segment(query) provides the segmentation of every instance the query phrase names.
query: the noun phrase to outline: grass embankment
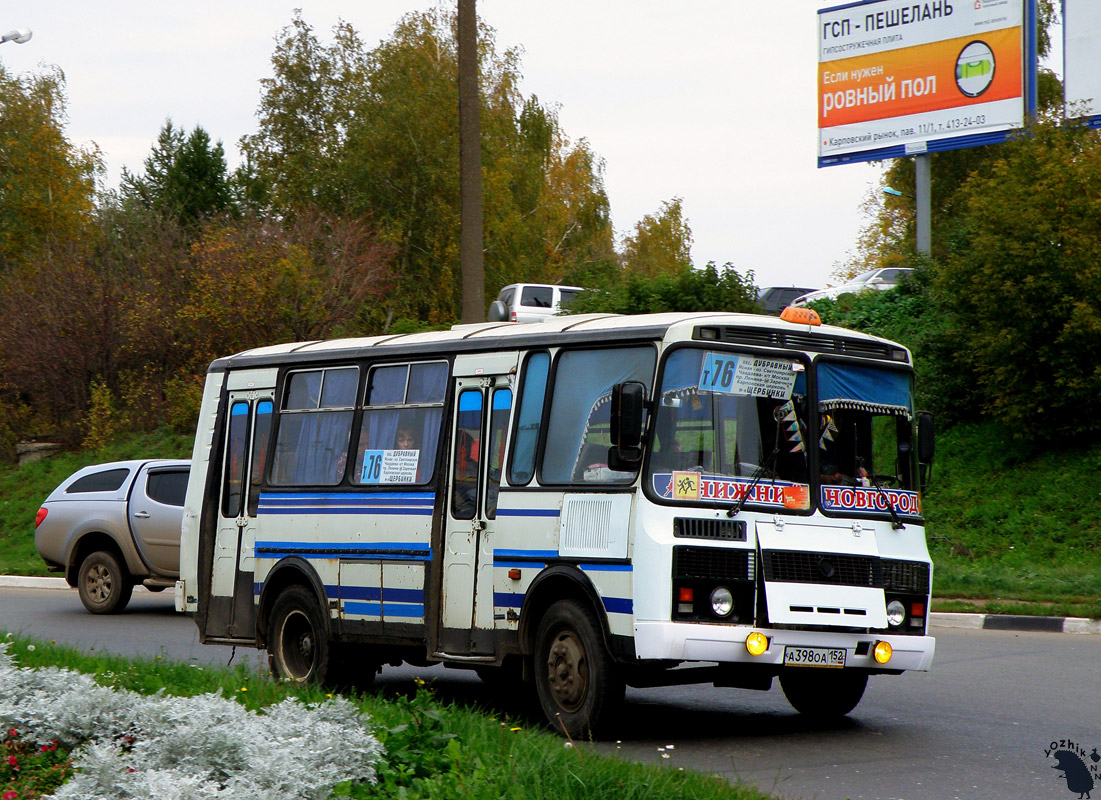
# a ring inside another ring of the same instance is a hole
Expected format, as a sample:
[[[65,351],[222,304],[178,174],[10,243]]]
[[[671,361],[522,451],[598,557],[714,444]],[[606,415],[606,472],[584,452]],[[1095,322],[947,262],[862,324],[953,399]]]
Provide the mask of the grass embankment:
[[[1101,444],[1034,454],[1022,448],[1006,430],[990,423],[952,428],[939,436],[932,489],[925,498],[929,544],[935,562],[934,585],[934,610],[1101,617]]]
[[[929,543],[935,562],[934,609],[1101,617],[1101,445],[1037,454],[1022,449],[1007,431],[992,424],[960,426],[940,433],[931,491],[925,497]],[[45,566],[33,548],[33,519],[41,502],[64,478],[83,465],[124,458],[189,456],[191,445],[190,437],[156,434],[129,438],[96,453],[67,453],[25,466],[0,468],[0,574],[46,575]]]
[[[374,732],[387,752],[378,767],[379,783],[374,786],[340,785],[335,796],[355,797],[450,798],[496,798],[576,800],[650,798],[713,800],[768,800],[768,796],[744,787],[732,787],[726,780],[668,766],[647,766],[595,754],[582,741],[571,747],[559,737],[529,727],[526,719],[502,719],[479,709],[438,702],[429,689],[410,682],[407,693],[353,693],[348,696],[373,722]],[[85,652],[15,636],[11,653],[20,667],[60,666],[92,675],[99,684],[150,695],[162,689],[171,695],[190,696],[213,692],[235,699],[253,711],[292,697],[307,703],[323,703],[327,694],[316,688],[280,683],[247,668],[198,667],[160,660],[134,660]]]

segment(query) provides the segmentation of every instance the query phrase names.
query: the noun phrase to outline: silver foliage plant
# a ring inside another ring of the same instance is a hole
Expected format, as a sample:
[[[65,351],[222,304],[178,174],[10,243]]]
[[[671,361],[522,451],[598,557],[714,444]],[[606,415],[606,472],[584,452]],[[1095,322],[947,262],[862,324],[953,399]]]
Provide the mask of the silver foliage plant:
[[[258,798],[327,798],[336,784],[348,780],[375,782],[375,765],[383,752],[366,719],[349,700],[338,697],[320,704],[303,704],[290,698],[257,713],[214,693],[184,699],[160,693],[150,696],[100,686],[84,674],[58,668],[26,669],[15,666],[6,643],[0,643],[0,729],[16,728],[23,737],[44,745],[55,738],[75,748],[73,758],[78,773],[53,796],[73,800],[110,797],[128,800],[207,800],[254,800]]]

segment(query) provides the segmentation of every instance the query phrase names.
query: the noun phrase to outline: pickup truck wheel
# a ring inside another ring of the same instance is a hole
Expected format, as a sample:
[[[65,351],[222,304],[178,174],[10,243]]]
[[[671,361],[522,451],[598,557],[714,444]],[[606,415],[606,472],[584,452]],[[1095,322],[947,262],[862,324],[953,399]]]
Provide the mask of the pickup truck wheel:
[[[306,683],[318,684],[324,681],[329,671],[331,649],[326,622],[312,593],[303,586],[290,586],[278,596],[272,610],[271,638],[269,643],[270,661],[274,673],[284,680]]]
[[[799,712],[805,716],[818,719],[827,719],[841,717],[852,711],[859,703],[866,689],[868,674],[863,671],[846,669],[836,670],[827,670],[811,668],[790,668],[780,673],[781,687],[790,704]]]
[[[97,551],[87,555],[78,570],[77,583],[80,599],[88,611],[94,614],[107,614],[121,612],[129,602],[133,589],[129,576],[113,554],[105,551]]]

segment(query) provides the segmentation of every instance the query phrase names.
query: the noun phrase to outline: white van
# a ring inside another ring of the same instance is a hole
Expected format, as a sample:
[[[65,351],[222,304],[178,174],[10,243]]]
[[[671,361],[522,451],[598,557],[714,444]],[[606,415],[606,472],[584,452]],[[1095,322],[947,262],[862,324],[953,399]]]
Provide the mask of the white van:
[[[538,322],[557,314],[570,303],[579,292],[583,291],[583,287],[543,284],[511,284],[501,289],[497,300],[490,306],[489,321]]]

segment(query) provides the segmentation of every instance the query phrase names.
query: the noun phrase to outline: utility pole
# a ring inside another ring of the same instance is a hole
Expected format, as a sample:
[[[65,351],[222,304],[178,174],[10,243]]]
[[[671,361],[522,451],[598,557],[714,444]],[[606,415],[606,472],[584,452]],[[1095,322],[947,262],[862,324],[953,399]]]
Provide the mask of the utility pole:
[[[915,156],[915,211],[916,233],[916,248],[918,252],[927,256],[931,256],[931,154],[923,153]]]
[[[480,124],[480,103],[478,87],[477,26],[476,0],[458,0],[458,77],[460,168],[460,221],[461,323],[481,322],[485,320],[485,307]]]

